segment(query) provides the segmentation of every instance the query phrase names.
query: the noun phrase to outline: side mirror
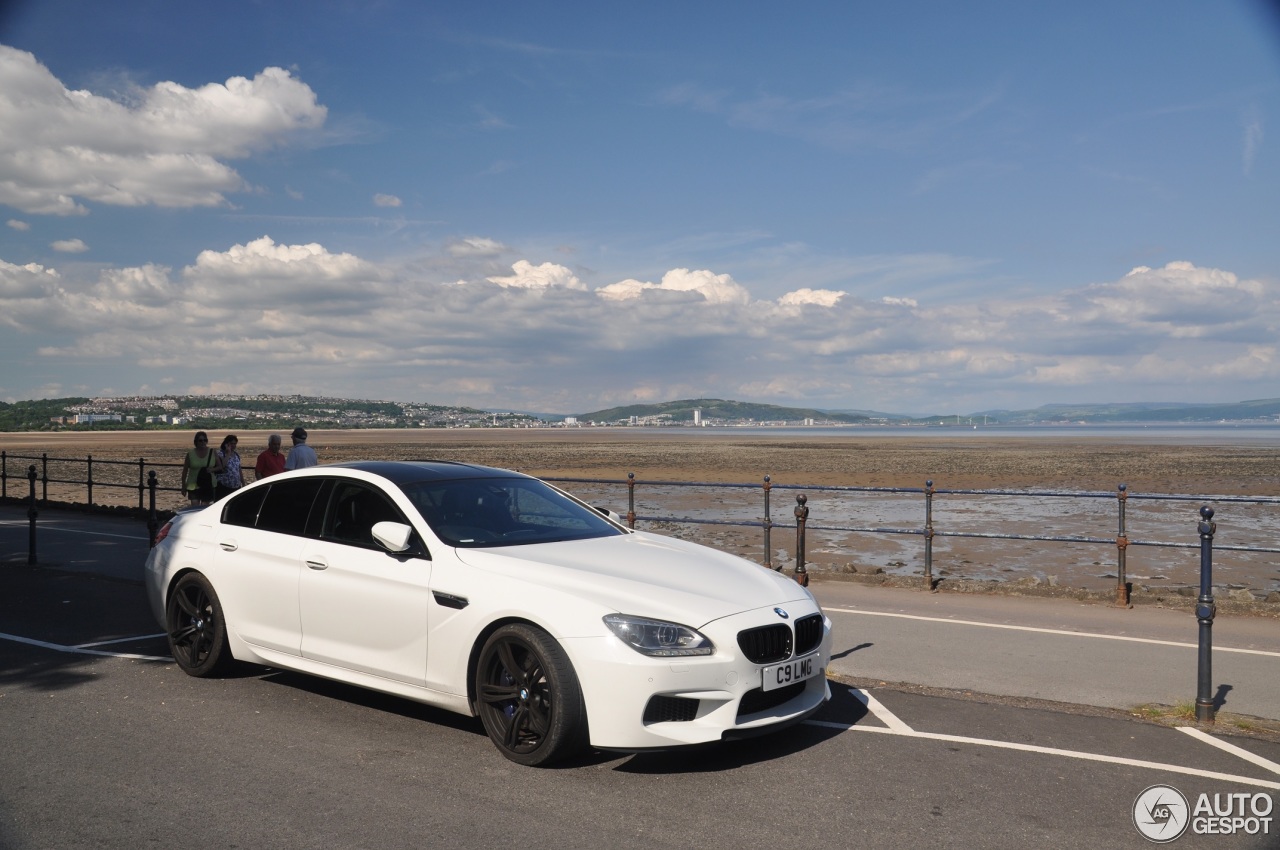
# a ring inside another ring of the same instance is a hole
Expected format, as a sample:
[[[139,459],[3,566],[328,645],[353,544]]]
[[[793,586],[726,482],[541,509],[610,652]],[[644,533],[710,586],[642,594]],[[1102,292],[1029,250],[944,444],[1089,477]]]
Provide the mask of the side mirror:
[[[620,525],[624,524],[623,518],[617,513],[603,506],[593,505],[594,509],[614,522]]]
[[[405,552],[409,547],[409,543],[412,533],[412,528],[408,525],[402,523],[387,521],[375,523],[371,530],[374,540],[384,548],[393,553]]]

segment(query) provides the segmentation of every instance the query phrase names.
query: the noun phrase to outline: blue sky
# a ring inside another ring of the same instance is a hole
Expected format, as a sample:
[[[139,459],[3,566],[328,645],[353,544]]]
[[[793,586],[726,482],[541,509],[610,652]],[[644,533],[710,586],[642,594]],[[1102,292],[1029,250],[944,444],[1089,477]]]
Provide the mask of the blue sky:
[[[594,3],[9,2],[0,6],[0,378],[0,400],[123,393],[294,392],[564,413],[698,396],[820,407],[915,413],[969,412],[1058,402],[1227,401],[1280,396],[1280,166],[1272,126],[1280,109],[1280,14],[1263,2],[953,3],[651,3],[615,7]]]

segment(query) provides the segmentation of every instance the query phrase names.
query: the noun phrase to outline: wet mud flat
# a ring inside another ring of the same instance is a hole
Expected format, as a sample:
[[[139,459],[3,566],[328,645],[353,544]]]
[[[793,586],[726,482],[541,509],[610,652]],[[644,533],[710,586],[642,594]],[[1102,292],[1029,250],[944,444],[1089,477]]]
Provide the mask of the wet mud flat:
[[[1263,598],[1280,592],[1280,557],[1220,547],[1280,547],[1280,506],[1216,501],[1211,497],[1280,496],[1280,452],[1274,442],[1180,443],[1166,435],[1152,442],[1139,435],[1071,438],[927,435],[896,437],[817,433],[812,437],[635,429],[458,430],[313,431],[309,441],[325,463],[365,459],[442,459],[487,464],[547,477],[605,479],[613,484],[564,483],[562,487],[625,515],[628,507],[627,473],[635,474],[636,511],[644,528],[703,542],[776,567],[794,569],[796,495],[804,494],[809,510],[805,562],[815,574],[909,580],[924,575],[925,482],[933,481],[933,575],[950,584],[990,584],[1113,593],[1117,578],[1118,486],[1126,484],[1127,577],[1137,590],[1185,596],[1199,584],[1198,507],[1209,503],[1216,511],[1214,578],[1219,593]],[[137,504],[138,457],[158,472],[161,487],[176,487],[182,457],[193,432],[0,433],[0,447],[11,454],[80,459],[50,473],[50,478],[84,479],[84,457],[93,454],[95,482],[116,478],[134,488],[95,488],[95,504]],[[757,523],[763,520],[763,481],[771,479],[769,556],[761,527],[680,522],[685,519]],[[246,469],[265,445],[268,431],[238,431]],[[948,534],[1077,537],[1106,541],[1079,543],[953,536]],[[49,499],[84,502],[84,486],[49,485]],[[955,490],[1049,491],[1073,496],[952,494]],[[11,497],[26,465],[12,458],[7,465]],[[905,492],[845,492],[820,490],[823,486],[888,488]],[[1200,502],[1147,500],[1157,494],[1209,497]],[[164,509],[179,505],[178,494],[161,491],[157,504]],[[662,486],[662,482],[750,485],[742,487]]]

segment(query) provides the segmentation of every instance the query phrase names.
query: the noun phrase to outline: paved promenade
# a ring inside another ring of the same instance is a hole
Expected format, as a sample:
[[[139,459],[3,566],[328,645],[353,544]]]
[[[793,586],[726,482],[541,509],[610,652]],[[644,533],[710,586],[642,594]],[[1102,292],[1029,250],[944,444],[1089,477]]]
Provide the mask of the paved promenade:
[[[1067,600],[947,593],[876,587],[837,581],[815,581],[812,588],[834,622],[836,639],[832,671],[865,684],[896,683],[1127,710],[1147,703],[1174,705],[1194,702],[1197,682],[1197,622],[1189,612],[1143,607],[1125,610]],[[37,539],[38,564],[48,569],[140,583],[147,550],[147,529],[143,521],[48,509],[39,516]],[[1213,686],[1223,712],[1280,721],[1280,620],[1219,615],[1214,625]],[[28,524],[25,509],[0,505],[0,563],[27,563]]]

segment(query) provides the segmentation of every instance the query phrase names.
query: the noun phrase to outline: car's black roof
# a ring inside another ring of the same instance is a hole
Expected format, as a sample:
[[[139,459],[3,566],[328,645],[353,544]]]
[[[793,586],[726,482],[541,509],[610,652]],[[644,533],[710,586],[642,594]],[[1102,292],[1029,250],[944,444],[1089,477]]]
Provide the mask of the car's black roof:
[[[332,464],[328,467],[356,469],[383,477],[398,485],[422,481],[522,477],[529,477],[522,474],[508,470],[460,462],[440,460],[425,460],[421,461],[360,461]]]

